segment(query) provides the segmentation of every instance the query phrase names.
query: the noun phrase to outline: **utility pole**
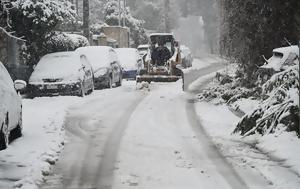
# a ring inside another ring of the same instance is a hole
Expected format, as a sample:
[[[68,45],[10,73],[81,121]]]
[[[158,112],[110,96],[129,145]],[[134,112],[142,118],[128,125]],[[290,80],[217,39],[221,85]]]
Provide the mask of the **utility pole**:
[[[79,0],[76,0],[76,12],[78,16],[79,10]]]
[[[170,8],[170,0],[165,0],[164,8],[165,10],[165,16],[164,14],[165,20],[164,19],[165,23],[165,31],[166,33],[170,33],[171,32],[170,29],[171,31],[170,24],[170,20],[169,16]]]
[[[90,28],[89,23],[89,0],[83,0],[83,34],[90,42],[90,30],[89,26]]]
[[[123,27],[126,27],[126,0],[123,0]]]
[[[119,26],[121,26],[121,2],[122,1],[118,0],[119,8]]]

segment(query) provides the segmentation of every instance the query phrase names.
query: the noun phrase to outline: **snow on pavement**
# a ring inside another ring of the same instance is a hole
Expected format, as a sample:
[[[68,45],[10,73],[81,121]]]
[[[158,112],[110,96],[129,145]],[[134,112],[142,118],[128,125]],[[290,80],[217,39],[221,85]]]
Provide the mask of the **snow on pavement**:
[[[276,138],[271,135],[262,138],[259,136],[254,136],[243,139],[238,135],[233,135],[231,134],[235,125],[236,125],[240,118],[236,117],[228,108],[227,106],[223,105],[216,106],[206,102],[198,102],[196,105],[197,114],[198,114],[206,130],[214,142],[222,153],[234,166],[241,176],[244,174],[243,170],[251,169],[263,178],[267,180],[272,188],[277,188],[279,189],[284,188],[295,189],[300,187],[300,180],[299,173],[295,172],[289,165],[289,163],[293,163],[299,167],[299,163],[294,162],[300,156],[299,151],[299,139],[298,139],[290,133],[285,133],[286,137],[280,137]],[[278,157],[284,157],[290,159],[290,161]]]
[[[20,188],[37,188],[37,185],[43,181],[43,176],[48,174],[51,165],[57,160],[59,152],[60,152],[63,146],[64,138],[64,129],[63,127],[64,119],[68,106],[75,103],[80,102],[80,98],[76,97],[53,97],[50,98],[23,99],[23,136],[15,141],[5,150],[0,152],[0,188],[11,188],[15,187]]]
[[[141,189],[160,188],[164,189],[187,188],[191,189],[195,188],[246,188],[244,181],[237,176],[234,169],[224,161],[215,155],[214,145],[204,139],[204,141],[199,139],[190,125],[189,115],[187,117],[186,105],[187,97],[185,93],[180,90],[180,80],[179,82],[166,84],[156,83],[150,85],[152,89],[148,96],[141,102],[133,114],[129,123],[121,144],[118,160],[113,189],[123,189],[130,188],[134,186]],[[251,188],[268,188],[269,184],[262,178],[250,169],[243,171],[243,179],[247,178],[247,184]],[[216,112],[209,112],[213,114],[208,118],[213,118]],[[227,117],[230,121],[232,117]],[[223,128],[228,128],[226,124]]]
[[[118,189],[129,188],[136,186],[141,189],[160,188],[166,189],[167,188],[198,188],[201,186],[209,186],[206,188],[213,188],[216,184],[220,187],[225,188],[230,188],[226,183],[223,178],[216,173],[214,175],[206,173],[205,165],[203,169],[198,168],[193,156],[190,151],[185,149],[185,140],[196,140],[192,131],[185,128],[189,128],[185,110],[185,102],[183,98],[184,93],[180,89],[180,81],[174,84],[159,84],[154,86],[151,92],[137,108],[129,122],[128,127],[123,138],[120,149],[115,180],[113,188]]]

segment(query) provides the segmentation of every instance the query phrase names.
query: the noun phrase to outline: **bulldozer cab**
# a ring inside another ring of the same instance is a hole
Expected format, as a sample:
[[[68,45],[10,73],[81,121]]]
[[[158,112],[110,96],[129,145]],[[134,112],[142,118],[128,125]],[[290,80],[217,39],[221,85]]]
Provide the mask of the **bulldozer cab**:
[[[137,82],[144,82],[142,81],[151,82],[172,82],[176,81],[181,78],[182,74],[181,70],[180,70],[175,66],[180,63],[180,51],[179,47],[178,42],[175,41],[173,34],[165,33],[155,33],[150,35],[150,54],[146,56],[149,58],[145,62],[145,69],[143,73],[137,76]]]
[[[171,34],[153,34],[151,35],[150,36],[150,40],[151,44],[150,48],[151,56],[152,63],[158,65],[162,66],[163,65],[174,55],[175,51],[175,43],[174,36]]]

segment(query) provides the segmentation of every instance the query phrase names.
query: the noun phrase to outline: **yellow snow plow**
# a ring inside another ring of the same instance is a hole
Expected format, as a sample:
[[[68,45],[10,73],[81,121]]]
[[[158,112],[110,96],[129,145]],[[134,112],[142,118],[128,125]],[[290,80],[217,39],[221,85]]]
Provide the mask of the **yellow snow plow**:
[[[174,38],[173,34],[167,33],[154,33],[150,35],[150,44],[149,48],[148,53],[144,59],[144,69],[140,71],[140,72],[136,79],[137,82],[144,82],[142,81],[149,82],[174,82],[182,77],[182,71],[176,67],[182,64],[181,55],[178,42]]]

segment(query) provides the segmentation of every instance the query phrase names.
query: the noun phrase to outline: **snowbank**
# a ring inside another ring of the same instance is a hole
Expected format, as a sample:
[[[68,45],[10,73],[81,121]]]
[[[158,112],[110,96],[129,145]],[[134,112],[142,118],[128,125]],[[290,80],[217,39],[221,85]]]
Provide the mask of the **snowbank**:
[[[291,66],[290,68],[282,72],[280,72],[272,76],[262,87],[262,100],[259,106],[252,111],[243,118],[236,127],[235,132],[239,133],[244,136],[251,135],[257,133],[264,135],[270,134],[275,132],[278,127],[283,127],[287,131],[294,131],[300,134],[299,127],[298,113],[299,113],[299,66]]]
[[[23,99],[23,136],[12,143],[6,151],[1,151],[0,156],[0,170],[6,167],[5,171],[0,171],[0,178],[7,178],[11,181],[16,181],[13,187],[25,189],[34,189],[39,187],[37,185],[43,182],[43,177],[49,173],[51,164],[54,164],[57,159],[59,154],[63,147],[64,139],[64,127],[63,129],[64,120],[68,107],[73,104],[80,101],[80,98],[76,97],[56,97],[52,98],[36,98],[32,100],[28,99]],[[0,188],[13,188],[10,183],[0,183]]]
[[[232,163],[238,167],[251,167],[260,174],[272,184],[272,188],[298,188],[300,183],[299,177],[300,173],[300,165],[299,161],[300,153],[300,141],[296,134],[297,128],[299,129],[299,123],[297,115],[299,111],[299,66],[290,66],[290,68],[276,74],[261,87],[251,90],[237,86],[234,80],[223,85],[215,83],[199,95],[200,102],[196,104],[197,112],[204,126],[222,152]],[[228,108],[235,110],[240,110],[247,114],[241,120],[232,113]],[[218,106],[212,105],[214,101],[219,101]],[[202,77],[202,82],[206,79]],[[247,120],[247,124],[242,122]],[[236,134],[231,134],[233,130]],[[201,77],[199,81],[201,84]],[[209,102],[202,102],[204,100]]]
[[[299,160],[300,154],[300,141],[294,133],[285,132],[282,130],[272,134],[261,137],[260,135],[254,135],[241,139],[239,135],[231,135],[232,132],[240,118],[236,116],[230,111],[226,105],[219,105],[217,106],[207,102],[198,102],[195,106],[198,115],[205,129],[222,153],[235,168],[239,175],[243,175],[245,170],[252,172],[257,175],[261,175],[262,179],[268,181],[271,189],[280,189],[284,188],[295,189],[299,188],[300,180],[298,176],[300,173],[300,164]],[[256,185],[252,187],[250,182],[249,184],[249,188],[258,188],[260,181],[255,180]]]

